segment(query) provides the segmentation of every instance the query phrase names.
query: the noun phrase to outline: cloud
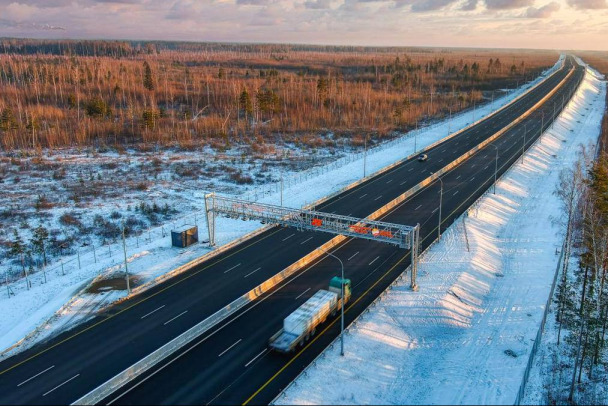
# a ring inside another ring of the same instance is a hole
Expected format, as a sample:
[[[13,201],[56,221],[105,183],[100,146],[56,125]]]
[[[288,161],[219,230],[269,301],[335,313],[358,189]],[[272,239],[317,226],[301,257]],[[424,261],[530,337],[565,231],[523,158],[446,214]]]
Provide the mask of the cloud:
[[[503,10],[514,9],[533,6],[535,0],[485,0],[486,5],[489,10]]]
[[[464,11],[472,11],[476,9],[477,8],[478,0],[467,0],[461,7],[460,9]]]
[[[56,26],[46,23],[43,24],[30,22],[21,22],[5,19],[0,19],[0,27],[15,28],[27,30],[31,30],[54,31],[65,31],[66,27]]]
[[[304,4],[305,8],[310,9],[330,9],[331,7],[331,0],[306,0]]]
[[[533,7],[528,8],[524,15],[527,18],[542,18],[540,19],[548,18],[554,13],[560,9],[560,4],[556,2],[552,2],[548,4],[539,8]]]
[[[608,8],[608,4],[607,0],[567,0],[567,2],[570,6],[574,8],[583,10],[590,9],[604,9]]]
[[[250,5],[265,6],[272,2],[269,0],[237,0],[236,3],[238,5]]]
[[[411,6],[411,11],[416,12],[427,12],[439,10],[453,3],[459,2],[456,0],[395,0],[395,6],[399,8],[407,6]]]

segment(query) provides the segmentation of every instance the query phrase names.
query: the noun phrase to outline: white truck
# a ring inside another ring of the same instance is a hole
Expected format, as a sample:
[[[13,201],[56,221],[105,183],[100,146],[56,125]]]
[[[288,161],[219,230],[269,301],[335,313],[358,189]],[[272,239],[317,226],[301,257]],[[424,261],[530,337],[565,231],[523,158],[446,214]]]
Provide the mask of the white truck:
[[[334,316],[350,298],[351,294],[351,280],[335,277],[331,279],[328,290],[321,289],[317,292],[296,310],[284,319],[283,328],[271,337],[269,341],[269,347],[273,350],[284,353],[288,353],[294,351],[298,346],[302,346],[315,334],[317,326],[326,321],[329,315]],[[344,298],[342,298],[342,284],[344,289]]]

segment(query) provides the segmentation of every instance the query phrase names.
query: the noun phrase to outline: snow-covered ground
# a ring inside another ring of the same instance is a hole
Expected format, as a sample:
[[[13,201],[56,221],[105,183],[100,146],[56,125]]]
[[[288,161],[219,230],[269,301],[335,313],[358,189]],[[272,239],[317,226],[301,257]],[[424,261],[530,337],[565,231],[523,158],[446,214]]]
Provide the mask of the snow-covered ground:
[[[339,345],[331,346],[276,399],[276,404],[514,404],[547,300],[558,260],[557,250],[561,247],[562,234],[552,219],[560,217],[560,204],[554,193],[560,170],[575,161],[580,146],[596,141],[605,105],[606,84],[589,71],[575,98],[558,121],[526,155],[523,163],[519,162],[498,181],[496,195],[488,193],[451,226],[443,237],[421,257],[418,283],[421,290],[412,293],[406,280],[399,281],[348,329],[345,339],[345,357],[339,356]]]
[[[124,273],[122,245],[119,241],[99,248],[82,250],[79,257],[75,255],[63,258],[62,263],[52,265],[44,272],[38,272],[30,276],[31,289],[27,290],[24,279],[6,284],[0,294],[0,351],[4,351],[0,357],[5,357],[30,346],[49,336],[93,317],[94,312],[125,296],[125,289],[103,290],[98,293],[87,293],[87,288],[93,280],[116,278]],[[211,251],[206,245],[200,244],[184,249],[172,248],[168,232],[172,228],[187,224],[198,224],[200,239],[206,240],[207,229],[204,223],[203,200],[204,192],[190,191],[179,193],[181,198],[189,199],[195,209],[190,214],[172,222],[146,231],[140,237],[127,239],[128,268],[136,284],[144,284]],[[404,135],[395,140],[367,151],[366,166],[367,174],[377,171],[445,137],[451,132],[457,131],[506,104],[527,90],[561,65],[563,55],[556,64],[539,78],[485,106],[454,116],[451,121],[440,122]],[[363,153],[346,155],[339,160],[303,173],[284,173],[283,204],[290,207],[300,207],[333,193],[363,177]],[[216,225],[216,240],[219,246],[260,228],[260,223],[218,218]],[[242,197],[277,204],[281,201],[278,183],[254,189],[243,188]]]

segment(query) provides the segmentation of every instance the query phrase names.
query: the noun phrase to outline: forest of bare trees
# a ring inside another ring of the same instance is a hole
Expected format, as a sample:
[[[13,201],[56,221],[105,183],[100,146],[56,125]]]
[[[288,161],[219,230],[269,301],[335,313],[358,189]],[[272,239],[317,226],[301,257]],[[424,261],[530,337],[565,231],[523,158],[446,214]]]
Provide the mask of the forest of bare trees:
[[[557,59],[556,52],[335,47],[283,45],[251,45],[82,41],[0,40],[0,146],[6,150],[26,148],[53,148],[70,146],[175,144],[182,147],[205,145],[223,148],[237,142],[259,145],[279,139],[314,146],[324,142],[317,135],[323,131],[347,137],[356,145],[367,134],[383,137],[395,130],[413,128],[421,122],[469,108],[498,95],[497,91],[515,86],[531,79]]]

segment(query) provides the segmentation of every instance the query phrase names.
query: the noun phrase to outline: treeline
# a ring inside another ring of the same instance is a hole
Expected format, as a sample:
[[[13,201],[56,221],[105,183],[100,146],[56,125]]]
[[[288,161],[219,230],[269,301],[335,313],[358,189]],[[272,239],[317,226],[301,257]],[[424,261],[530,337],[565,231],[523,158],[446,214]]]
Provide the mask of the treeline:
[[[560,280],[556,293],[556,319],[558,328],[557,345],[565,340],[570,350],[570,365],[574,374],[568,380],[570,384],[569,400],[572,401],[576,385],[581,383],[585,373],[589,380],[593,381],[595,368],[604,364],[608,350],[606,335],[608,324],[608,155],[603,153],[595,160],[595,151],[583,150],[580,159],[573,169],[564,170],[560,177],[560,184],[556,192],[563,204],[565,216],[566,236],[564,247],[564,262]],[[572,269],[570,259],[575,252],[576,266]]]
[[[0,146],[5,149],[24,148],[50,148],[79,145],[158,143],[187,146],[207,144],[223,148],[240,141],[256,146],[278,139],[319,146],[319,132],[329,132],[358,141],[364,133],[382,137],[396,130],[406,130],[432,118],[447,116],[492,99],[494,90],[515,86],[533,78],[543,69],[555,62],[556,54],[549,52],[472,51],[446,52],[423,50],[406,54],[399,52],[293,51],[298,46],[284,46],[287,51],[276,54],[277,45],[224,45],[223,51],[189,51],[161,50],[152,43],[137,47],[124,42],[82,41],[68,44],[86,55],[111,55],[105,56],[22,55],[13,53],[0,54]],[[29,45],[65,49],[64,42],[40,41]],[[26,41],[17,43],[14,47],[29,46]],[[244,54],[243,47],[251,51]]]

